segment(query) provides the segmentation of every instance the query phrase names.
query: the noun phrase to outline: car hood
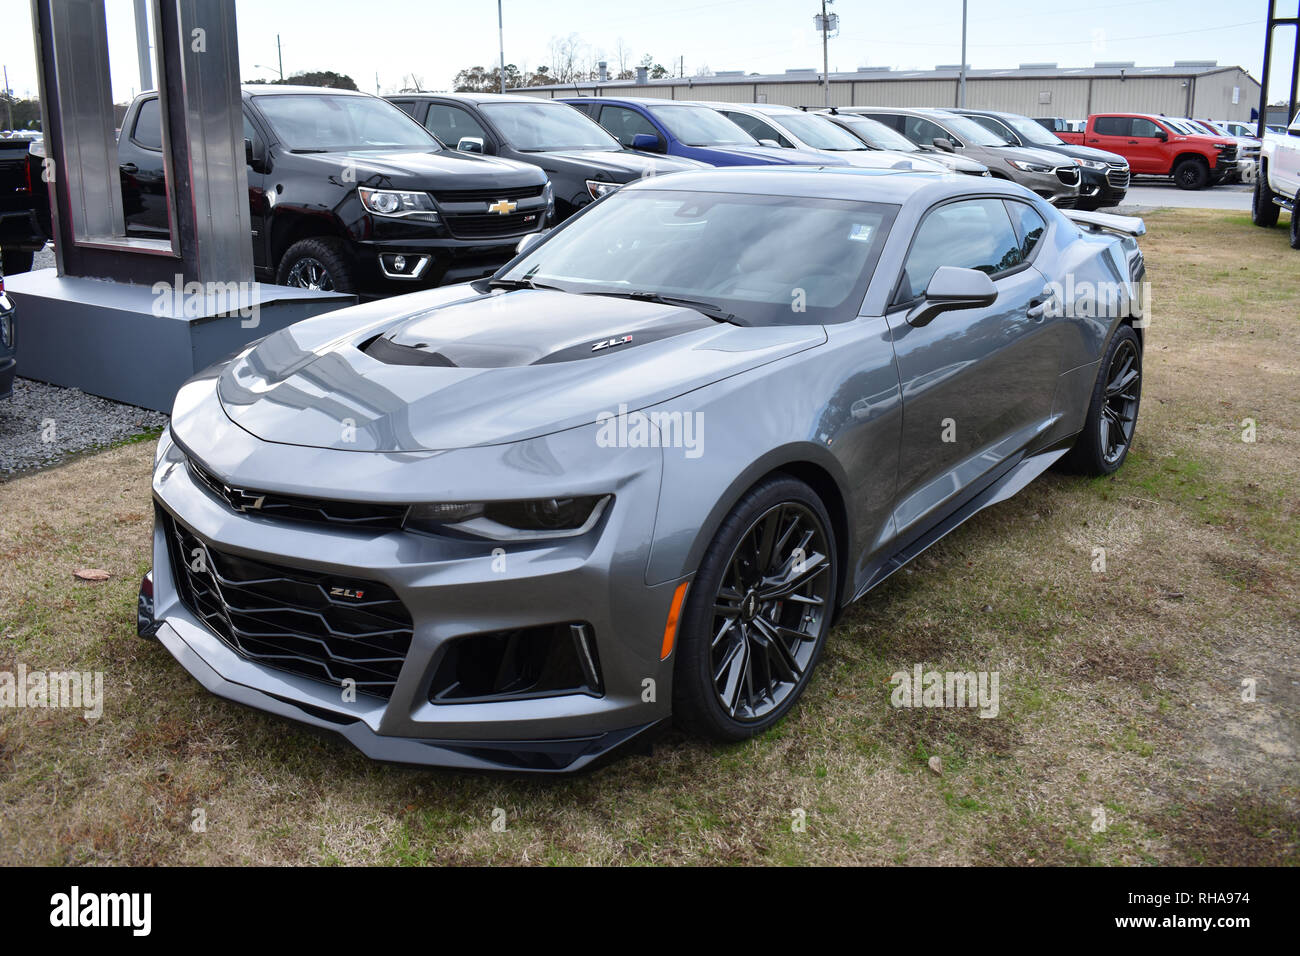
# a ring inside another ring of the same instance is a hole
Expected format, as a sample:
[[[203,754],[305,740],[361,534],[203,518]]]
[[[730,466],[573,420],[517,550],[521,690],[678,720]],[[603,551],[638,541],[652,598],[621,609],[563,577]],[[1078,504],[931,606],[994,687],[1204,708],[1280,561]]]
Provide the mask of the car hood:
[[[941,164],[954,171],[965,173],[982,173],[987,171],[988,167],[974,159],[953,153],[948,153],[936,148],[926,149],[922,148],[921,153],[923,159]]]
[[[408,150],[396,151],[347,150],[319,153],[297,153],[295,159],[334,170],[343,167],[353,173],[358,184],[379,187],[412,187],[422,189],[480,189],[519,187],[545,183],[546,175],[535,166],[505,158],[481,156],[450,150]]]
[[[749,163],[771,165],[788,164],[799,165],[848,166],[846,161],[832,154],[758,145],[760,146],[692,146],[687,148],[724,157],[730,156]]]
[[[228,418],[267,442],[372,452],[416,452],[516,442],[595,422],[605,413],[614,415],[658,404],[694,389],[824,343],[825,331],[817,325],[747,328],[716,322],[691,309],[607,297],[542,290],[521,290],[483,295],[464,285],[355,307],[298,323],[270,336],[229,364],[219,375],[218,394]]]
[[[996,147],[985,147],[994,155],[1008,159],[1041,164],[1053,168],[1064,165],[1073,166],[1074,164],[1060,154],[1049,150],[1034,147],[1012,146],[1000,146]]]
[[[707,164],[682,157],[671,157],[630,150],[561,150],[534,154],[537,163],[545,170],[565,170],[589,177],[598,177],[613,182],[626,183],[642,177],[703,168],[707,168]]]
[[[1111,163],[1123,163],[1127,165],[1127,161],[1118,154],[1090,147],[1063,143],[1059,146],[1043,147],[1033,147],[1041,150],[1073,158]]]
[[[818,155],[834,157],[844,160],[850,166],[860,168],[916,170],[934,171],[937,165],[927,157],[917,156],[911,157],[895,152],[865,148],[861,150],[850,150],[834,151],[826,150],[810,151]]]

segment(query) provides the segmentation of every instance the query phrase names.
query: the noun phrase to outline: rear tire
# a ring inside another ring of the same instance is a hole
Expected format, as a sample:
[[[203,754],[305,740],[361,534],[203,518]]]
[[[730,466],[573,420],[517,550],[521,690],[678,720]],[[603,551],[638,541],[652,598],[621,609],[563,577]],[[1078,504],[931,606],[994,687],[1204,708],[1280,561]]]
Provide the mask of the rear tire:
[[[0,257],[2,261],[2,270],[4,275],[14,275],[31,271],[34,259],[34,251],[4,250]]]
[[[1293,202],[1290,219],[1289,236],[1289,240],[1291,248],[1296,250],[1300,250],[1300,193],[1298,193]]]
[[[1267,176],[1265,170],[1261,168],[1257,176],[1253,193],[1251,216],[1252,222],[1257,226],[1265,228],[1271,228],[1277,225],[1280,210],[1274,201],[1275,194],[1267,183]]]
[[[793,707],[806,688],[824,647],[836,606],[838,562],[833,525],[822,501],[806,484],[791,477],[774,476],[746,493],[723,521],[702,560],[690,590],[680,627],[673,678],[673,712],[676,723],[688,732],[719,741],[742,741],[772,727]]]
[[[1199,190],[1205,188],[1210,178],[1210,172],[1206,161],[1200,157],[1186,157],[1178,162],[1173,169],[1174,181],[1179,188],[1186,190]]]
[[[1116,472],[1125,461],[1135,433],[1141,397],[1142,373],[1142,343],[1133,328],[1123,324],[1116,331],[1109,344],[1100,367],[1083,429],[1072,448],[1061,461],[1067,470],[1091,476],[1105,476]]]
[[[353,263],[339,240],[328,238],[311,238],[294,243],[283,255],[277,273],[277,281],[280,285],[319,290],[352,293],[356,291]]]

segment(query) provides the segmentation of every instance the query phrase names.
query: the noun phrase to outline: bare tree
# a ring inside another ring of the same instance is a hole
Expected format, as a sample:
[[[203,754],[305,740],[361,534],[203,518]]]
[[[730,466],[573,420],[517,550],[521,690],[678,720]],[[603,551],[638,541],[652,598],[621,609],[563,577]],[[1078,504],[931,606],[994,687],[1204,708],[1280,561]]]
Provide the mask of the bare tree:
[[[632,60],[632,52],[621,36],[617,41],[615,52],[615,60],[617,68],[616,79],[628,79],[632,78],[631,64]]]

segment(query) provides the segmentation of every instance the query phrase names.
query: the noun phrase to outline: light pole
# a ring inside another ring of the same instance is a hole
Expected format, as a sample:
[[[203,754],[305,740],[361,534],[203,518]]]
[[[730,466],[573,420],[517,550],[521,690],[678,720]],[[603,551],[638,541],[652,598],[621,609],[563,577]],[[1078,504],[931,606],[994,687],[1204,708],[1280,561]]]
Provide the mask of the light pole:
[[[272,67],[264,65],[256,64],[254,68],[277,72],[281,83],[284,81],[283,61],[279,34],[277,34],[277,47],[278,67]]]
[[[816,24],[822,33],[823,41],[823,79],[825,108],[830,109],[829,69],[828,46],[829,33],[834,29],[838,29],[838,15],[828,14],[827,10],[828,2],[833,4],[834,0],[821,0],[821,15],[815,18]]]
[[[506,90],[505,63],[504,54],[503,31],[502,4],[502,0],[497,0],[498,10],[499,42],[500,74],[500,91],[503,95]]]
[[[959,108],[966,108],[967,47],[967,0],[962,0],[962,26],[961,55],[959,87]]]

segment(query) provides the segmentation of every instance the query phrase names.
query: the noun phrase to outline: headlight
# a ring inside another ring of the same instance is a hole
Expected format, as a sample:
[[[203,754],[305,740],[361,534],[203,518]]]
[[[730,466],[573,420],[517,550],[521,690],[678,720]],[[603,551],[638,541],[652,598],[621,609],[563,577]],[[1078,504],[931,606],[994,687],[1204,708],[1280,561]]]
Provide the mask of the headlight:
[[[592,199],[598,199],[607,194],[616,191],[623,184],[589,180],[585,182]]]
[[[610,495],[550,498],[500,502],[439,503],[412,505],[404,523],[406,529],[436,534],[461,533],[496,540],[510,540],[575,536],[586,532],[596,523],[612,499]]]
[[[377,215],[392,217],[401,217],[415,215],[427,220],[436,220],[437,217],[432,200],[427,193],[372,189],[367,187],[358,187],[358,194],[364,208]]]
[[[1051,173],[1052,167],[1030,162],[1009,159],[1005,161],[1010,165],[1022,171],[1037,173]]]
[[[1084,168],[1099,171],[1106,171],[1109,167],[1108,163],[1101,161],[1079,159],[1075,158],[1075,163]]]
[[[154,464],[155,469],[174,444],[169,425],[164,427],[164,429],[159,438],[155,449]]]

